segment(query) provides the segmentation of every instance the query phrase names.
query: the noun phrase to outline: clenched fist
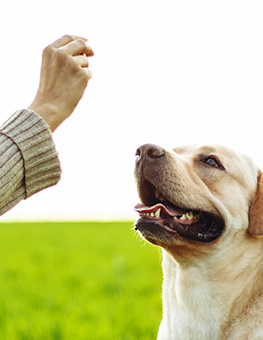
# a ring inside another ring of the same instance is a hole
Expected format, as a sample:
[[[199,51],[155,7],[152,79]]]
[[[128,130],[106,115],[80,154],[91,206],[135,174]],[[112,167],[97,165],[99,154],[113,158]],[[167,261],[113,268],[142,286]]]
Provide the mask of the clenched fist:
[[[66,35],[45,48],[43,52],[39,87],[33,103],[27,108],[39,114],[49,124],[51,131],[54,131],[66,118],[70,116],[81,98],[84,92],[89,80],[93,76],[89,68],[89,57],[93,56],[93,50],[87,45],[87,39],[76,36],[70,36]]]

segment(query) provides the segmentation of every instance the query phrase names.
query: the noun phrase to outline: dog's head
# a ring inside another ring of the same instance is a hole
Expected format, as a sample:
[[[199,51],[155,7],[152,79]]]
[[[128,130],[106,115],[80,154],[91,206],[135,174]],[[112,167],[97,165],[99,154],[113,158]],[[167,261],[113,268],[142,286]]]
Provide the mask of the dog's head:
[[[261,236],[263,232],[263,213],[259,213],[263,208],[263,197],[260,184],[262,180],[259,170],[249,158],[222,146],[191,146],[176,148],[170,152],[156,145],[147,144],[137,148],[136,157],[135,178],[141,203],[134,208],[141,215],[136,224],[136,228],[146,240],[162,247],[172,253],[179,252],[182,247],[201,250],[208,247],[212,247],[230,234],[241,234],[245,237]]]

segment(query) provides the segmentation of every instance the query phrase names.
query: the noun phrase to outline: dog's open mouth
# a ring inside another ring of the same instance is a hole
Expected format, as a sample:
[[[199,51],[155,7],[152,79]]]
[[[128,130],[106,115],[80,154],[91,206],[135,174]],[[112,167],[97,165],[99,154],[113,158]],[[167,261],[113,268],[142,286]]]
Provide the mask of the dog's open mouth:
[[[208,242],[214,241],[216,239],[222,234],[224,227],[224,223],[222,218],[212,213],[187,209],[183,209],[175,205],[169,201],[152,185],[148,181],[147,186],[147,200],[143,199],[145,204],[137,204],[134,209],[139,213],[140,217],[136,224],[135,229],[139,230],[156,227],[157,228],[162,228],[171,233],[177,233],[181,236],[195,241]]]

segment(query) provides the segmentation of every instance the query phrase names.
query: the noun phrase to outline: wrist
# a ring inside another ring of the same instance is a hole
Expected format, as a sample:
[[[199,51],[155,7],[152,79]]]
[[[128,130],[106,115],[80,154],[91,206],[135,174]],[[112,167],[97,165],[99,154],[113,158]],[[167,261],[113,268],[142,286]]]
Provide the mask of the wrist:
[[[42,119],[44,119],[47,124],[48,124],[51,131],[52,132],[54,132],[56,128],[60,125],[60,122],[58,120],[58,114],[57,109],[54,105],[46,104],[38,104],[33,102],[28,108],[28,109],[33,111],[37,113]]]

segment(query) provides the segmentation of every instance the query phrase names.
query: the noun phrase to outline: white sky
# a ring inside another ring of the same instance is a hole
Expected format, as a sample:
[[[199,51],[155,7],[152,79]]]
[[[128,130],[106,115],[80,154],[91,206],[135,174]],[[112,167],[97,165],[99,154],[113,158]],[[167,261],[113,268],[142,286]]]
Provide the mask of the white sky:
[[[263,101],[263,1],[161,0],[89,0],[59,1],[10,0],[0,3],[1,50],[0,77],[1,95],[1,123],[17,109],[28,107],[33,99],[38,85],[42,50],[47,45],[65,34],[77,34],[87,37],[95,52],[95,57],[89,62],[94,74],[83,99],[73,115],[53,135],[59,153],[63,171],[62,180],[57,186],[46,190],[23,202],[3,216],[1,220],[32,219],[104,219],[137,218],[132,208],[138,201],[133,178],[134,156],[137,147],[145,143],[155,143],[167,148],[190,143],[220,143],[250,155],[262,169],[263,162],[263,135],[262,131]]]

